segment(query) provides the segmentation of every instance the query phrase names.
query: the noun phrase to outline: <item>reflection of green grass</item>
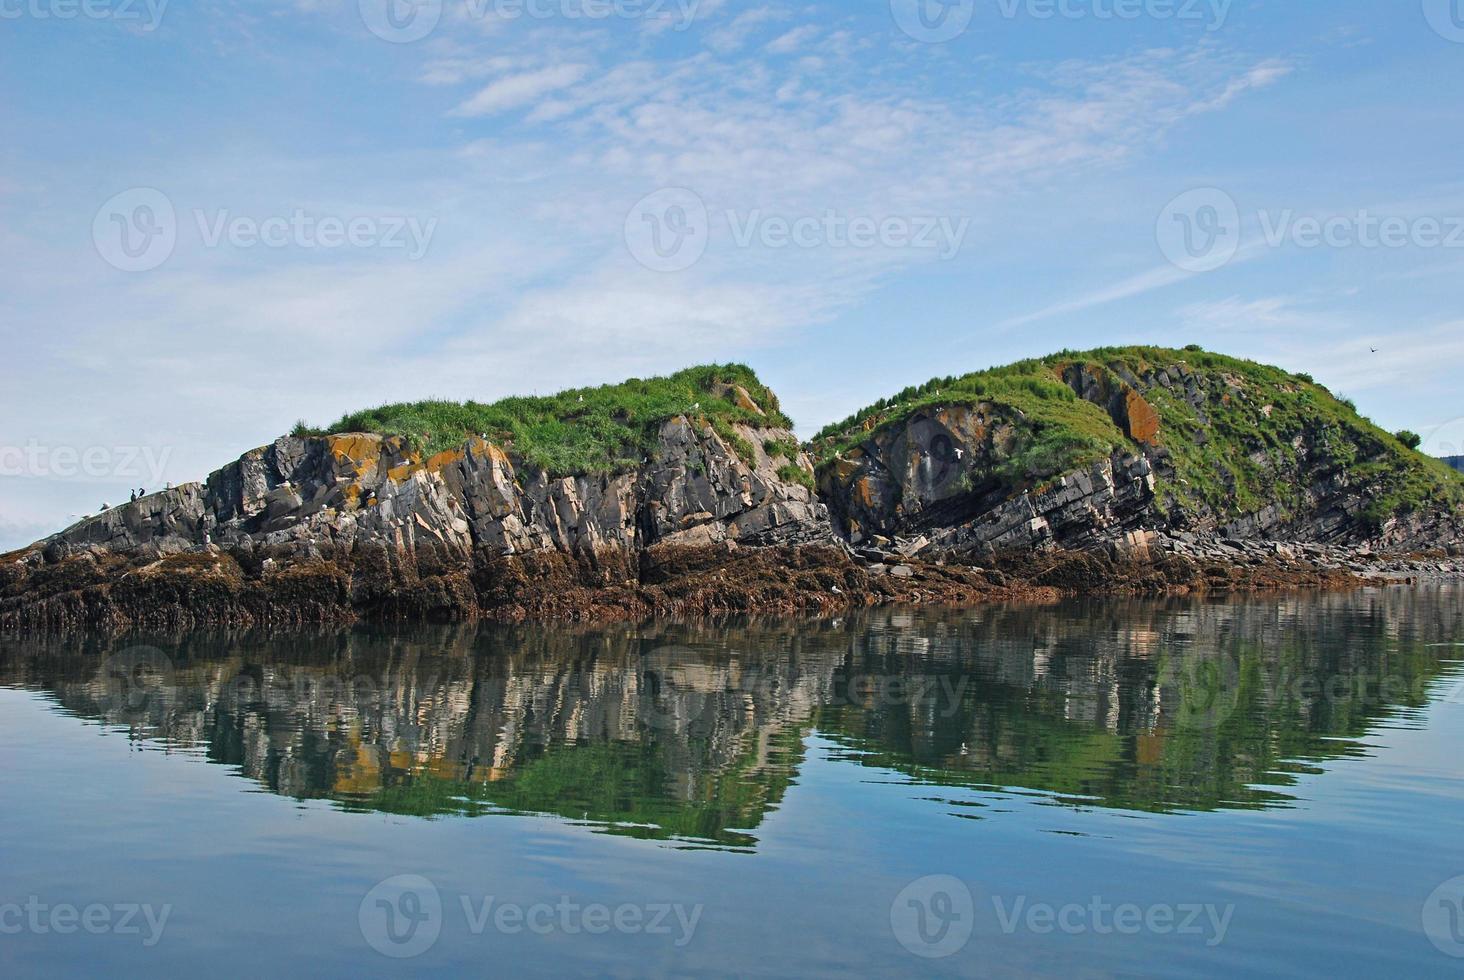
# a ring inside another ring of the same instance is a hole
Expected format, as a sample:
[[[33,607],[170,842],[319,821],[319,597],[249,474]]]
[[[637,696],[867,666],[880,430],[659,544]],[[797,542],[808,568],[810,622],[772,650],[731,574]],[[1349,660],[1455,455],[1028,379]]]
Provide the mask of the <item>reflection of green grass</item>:
[[[903,773],[921,783],[978,790],[1025,789],[1047,794],[1064,803],[1152,812],[1267,808],[1291,802],[1283,790],[1319,763],[1362,753],[1361,738],[1388,712],[1426,704],[1425,686],[1442,668],[1425,649],[1358,651],[1354,659],[1317,661],[1312,650],[1295,642],[1274,649],[1241,644],[1223,712],[1186,728],[1187,705],[1170,702],[1169,723],[1157,730],[1105,730],[1096,722],[1069,721],[1070,697],[1063,691],[985,683],[969,685],[958,708],[940,725],[908,707],[863,708],[843,701],[817,712],[819,732],[851,750],[850,758],[862,765]],[[1138,691],[1172,673],[1161,657],[1148,679],[1130,678]]]
[[[663,422],[681,415],[708,422],[745,461],[752,462],[752,446],[733,432],[733,423],[791,428],[791,422],[782,414],[777,398],[747,366],[731,364],[690,368],[667,377],[630,380],[620,384],[566,391],[551,396],[507,398],[491,404],[437,400],[387,405],[346,416],[324,431],[335,433],[360,432],[405,436],[420,452],[433,453],[460,447],[468,437],[485,434],[492,440],[508,444],[522,457],[555,476],[626,471],[657,450],[656,436]],[[735,403],[734,396],[713,397],[711,391],[716,384],[741,386],[766,416]],[[305,435],[319,432],[301,424],[296,434]]]
[[[441,815],[477,816],[493,812],[554,815],[603,825],[606,833],[645,839],[703,841],[738,847],[753,847],[757,840],[750,833],[781,800],[802,753],[799,732],[783,733],[774,739],[773,766],[756,767],[750,753],[726,770],[712,773],[692,772],[693,799],[676,799],[673,794],[687,774],[675,772],[666,756],[666,748],[652,743],[617,742],[552,746],[521,763],[506,779],[489,782],[447,780],[430,774],[401,774],[379,794],[368,799],[347,801],[348,807],[426,817]]]

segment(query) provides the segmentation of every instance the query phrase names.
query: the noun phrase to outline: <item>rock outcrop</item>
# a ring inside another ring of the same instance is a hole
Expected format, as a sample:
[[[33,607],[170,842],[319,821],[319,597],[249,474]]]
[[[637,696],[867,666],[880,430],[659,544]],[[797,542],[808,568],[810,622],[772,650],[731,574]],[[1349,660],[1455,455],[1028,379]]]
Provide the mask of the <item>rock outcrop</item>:
[[[1061,380],[1066,401],[1039,387],[1044,419],[1007,401],[961,394],[959,379],[946,379],[947,391],[917,391],[911,400],[947,404],[882,407],[828,440],[847,446],[824,456],[818,486],[839,530],[856,546],[923,537],[938,551],[989,556],[1006,552],[1121,545],[1138,531],[1181,532],[1220,539],[1335,544],[1398,551],[1446,550],[1464,545],[1463,483],[1379,430],[1310,381],[1256,365],[1251,372],[1189,364],[1185,353],[1143,348],[1113,356],[1061,355],[1031,364],[1020,379],[1039,385]]]
[[[762,445],[791,437],[785,430],[737,427],[737,435],[755,457],[746,461],[710,426],[680,416],[660,426],[658,453],[635,472],[556,478],[532,468],[502,447],[475,437],[459,449],[424,458],[399,437],[359,434],[281,438],[211,475],[207,481],[152,495],[86,520],[40,544],[50,561],[89,549],[161,556],[213,545],[232,554],[258,560],[339,557],[377,549],[408,563],[448,565],[465,560],[479,547],[504,556],[549,551],[592,554],[606,548],[632,551],[656,545],[705,545],[726,542],[767,546],[832,541],[824,507],[804,485],[782,479]],[[810,461],[802,456],[794,464],[811,473]]]
[[[788,430],[738,425],[727,440],[710,423],[683,415],[660,424],[657,452],[632,472],[555,478],[483,438],[424,459],[400,437],[360,434],[284,438],[244,456],[204,481],[155,494],[88,519],[0,563],[0,617],[13,624],[149,618],[148,602],[158,602],[172,621],[181,607],[196,606],[202,620],[253,621],[271,600],[294,608],[288,619],[348,618],[352,612],[410,616],[475,614],[490,605],[510,606],[536,587],[570,596],[575,589],[637,582],[668,557],[687,551],[814,546],[839,551],[824,507],[805,483],[788,479],[787,465],[811,476],[811,460],[770,457],[764,446],[796,444]]]
[[[820,489],[842,529],[856,546],[879,538],[928,535],[937,550],[995,553],[1053,547],[1088,547],[1138,527],[1149,517],[1156,490],[1152,463],[1136,448],[1056,478],[1042,486],[1013,492],[999,465],[1012,452],[1017,430],[999,407],[983,403],[917,413],[904,424],[876,431],[864,444],[822,471]]]

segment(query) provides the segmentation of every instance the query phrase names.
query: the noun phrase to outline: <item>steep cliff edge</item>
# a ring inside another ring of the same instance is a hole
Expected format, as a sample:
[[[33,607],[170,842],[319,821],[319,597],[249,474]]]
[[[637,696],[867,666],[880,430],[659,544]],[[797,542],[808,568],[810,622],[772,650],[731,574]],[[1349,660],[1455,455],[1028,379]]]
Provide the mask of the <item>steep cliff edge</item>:
[[[814,440],[820,491],[841,531],[857,544],[884,538],[924,536],[938,550],[986,554],[1054,548],[1084,548],[1143,531],[1277,542],[1326,543],[1404,551],[1446,549],[1464,544],[1464,480],[1440,462],[1424,457],[1358,415],[1353,406],[1301,374],[1201,351],[1137,347],[1060,354],[912,388],[821,432]]]

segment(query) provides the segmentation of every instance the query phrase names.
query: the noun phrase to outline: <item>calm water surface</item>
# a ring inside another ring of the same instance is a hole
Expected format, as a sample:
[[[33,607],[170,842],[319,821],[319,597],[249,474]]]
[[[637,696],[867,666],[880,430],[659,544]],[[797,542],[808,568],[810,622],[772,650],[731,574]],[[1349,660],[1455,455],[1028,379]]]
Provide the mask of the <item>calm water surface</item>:
[[[1111,602],[951,611],[879,610],[838,619],[587,629],[441,627],[413,631],[0,639],[0,975],[211,975],[892,975],[1459,975],[1464,963],[1464,799],[1464,592],[1391,590],[1351,595],[1219,602]]]

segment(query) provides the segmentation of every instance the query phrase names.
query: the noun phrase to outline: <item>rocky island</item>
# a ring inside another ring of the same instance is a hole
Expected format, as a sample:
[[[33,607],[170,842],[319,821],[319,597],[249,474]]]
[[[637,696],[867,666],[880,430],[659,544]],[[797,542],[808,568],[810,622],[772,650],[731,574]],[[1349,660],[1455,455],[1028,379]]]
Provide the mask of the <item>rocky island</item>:
[[[800,443],[775,394],[741,365],[697,367],[671,376],[490,404],[436,402],[383,406],[318,430],[305,425],[196,482],[116,507],[0,560],[0,628],[322,624],[367,619],[597,619],[836,608],[888,601],[954,603],[1104,592],[1149,594],[1354,585],[1367,579],[1459,574],[1464,563],[1464,476],[1362,418],[1351,404],[1305,376],[1200,350],[1131,347],[1059,354],[909,388]]]

